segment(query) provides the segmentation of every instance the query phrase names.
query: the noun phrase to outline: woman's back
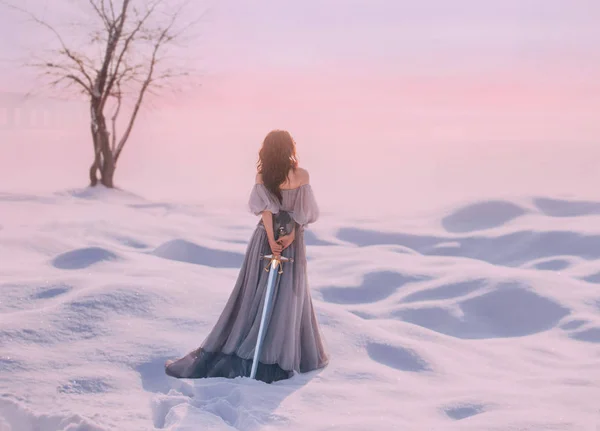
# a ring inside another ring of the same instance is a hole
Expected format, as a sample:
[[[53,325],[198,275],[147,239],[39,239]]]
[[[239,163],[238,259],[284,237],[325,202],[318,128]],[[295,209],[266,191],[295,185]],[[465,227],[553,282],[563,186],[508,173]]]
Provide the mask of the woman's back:
[[[316,202],[312,202],[312,191],[310,190],[309,175],[308,171],[299,167],[289,171],[288,178],[280,187],[282,198],[281,203],[267,190],[263,183],[261,174],[257,174],[256,179],[256,187],[261,187],[262,189],[258,194],[264,199],[272,203],[271,209],[277,208],[282,210],[291,212],[296,214],[300,225],[304,219],[316,220],[318,212]],[[310,213],[310,217],[303,217],[301,213]]]
[[[286,190],[295,189],[309,183],[309,174],[307,170],[300,167],[289,170],[287,180],[279,186],[281,190]],[[258,173],[256,176],[256,183],[263,184],[262,174]]]
[[[257,215],[267,211],[274,214],[282,210],[290,213],[292,217],[302,228],[307,224],[314,222],[320,214],[310,184],[309,174],[307,170],[299,167],[295,149],[295,143],[288,131],[274,130],[267,135],[259,152],[259,159],[257,163],[257,174],[249,202],[250,209]]]

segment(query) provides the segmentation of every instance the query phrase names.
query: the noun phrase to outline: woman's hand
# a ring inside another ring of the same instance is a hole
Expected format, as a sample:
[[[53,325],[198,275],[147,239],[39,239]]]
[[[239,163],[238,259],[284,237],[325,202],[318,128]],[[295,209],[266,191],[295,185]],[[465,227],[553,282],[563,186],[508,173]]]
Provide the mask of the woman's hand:
[[[281,253],[283,249],[283,248],[278,242],[269,240],[269,244],[273,255],[275,256],[279,256]]]
[[[282,250],[287,248],[292,244],[295,239],[295,228],[290,234],[280,237],[277,242],[282,246]]]

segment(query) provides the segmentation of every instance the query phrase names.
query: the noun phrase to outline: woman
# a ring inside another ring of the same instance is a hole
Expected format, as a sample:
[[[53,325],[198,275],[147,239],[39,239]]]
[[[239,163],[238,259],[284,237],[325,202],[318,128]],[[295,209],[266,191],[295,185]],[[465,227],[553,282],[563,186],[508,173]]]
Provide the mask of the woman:
[[[307,283],[307,264],[303,232],[306,225],[317,220],[319,212],[309,181],[308,171],[298,167],[294,141],[287,131],[274,130],[267,135],[259,152],[258,171],[249,201],[250,210],[261,218],[251,238],[237,281],[223,312],[201,347],[178,360],[166,362],[166,373],[172,377],[183,378],[228,377],[249,376],[259,329],[268,277],[269,273],[263,270],[268,263],[260,256],[271,254],[292,258],[293,262],[283,263],[283,273],[278,276],[274,288],[273,301],[267,329],[260,355],[256,378],[268,383],[289,378],[296,372],[306,372],[324,367],[328,362]],[[293,220],[294,227],[289,234],[276,239],[273,227],[273,216],[281,211],[287,211]]]

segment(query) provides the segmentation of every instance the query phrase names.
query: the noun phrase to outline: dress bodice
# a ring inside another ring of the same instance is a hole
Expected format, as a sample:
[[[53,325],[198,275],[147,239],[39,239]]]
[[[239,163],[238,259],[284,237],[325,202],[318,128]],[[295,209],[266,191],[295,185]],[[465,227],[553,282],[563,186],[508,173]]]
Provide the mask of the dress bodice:
[[[315,222],[319,216],[319,210],[312,188],[310,184],[305,184],[293,189],[282,189],[282,202],[268,190],[264,184],[255,184],[252,189],[249,201],[249,208],[255,215],[259,215],[264,211],[269,211],[275,214],[281,211],[287,211],[297,223],[303,226],[307,224]]]

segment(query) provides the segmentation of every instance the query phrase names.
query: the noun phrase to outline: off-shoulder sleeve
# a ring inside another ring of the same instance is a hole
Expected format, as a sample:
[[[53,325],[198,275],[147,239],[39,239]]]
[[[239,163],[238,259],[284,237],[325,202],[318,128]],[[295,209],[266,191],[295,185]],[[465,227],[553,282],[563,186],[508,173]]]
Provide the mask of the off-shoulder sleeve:
[[[272,195],[264,185],[265,184],[255,184],[252,189],[248,204],[250,211],[256,215],[260,215],[264,211],[269,211],[275,214],[279,212],[279,203],[276,197]]]
[[[294,206],[293,210],[291,215],[296,222],[301,225],[306,225],[315,222],[319,217],[320,212],[312,189],[309,183],[300,187]]]

